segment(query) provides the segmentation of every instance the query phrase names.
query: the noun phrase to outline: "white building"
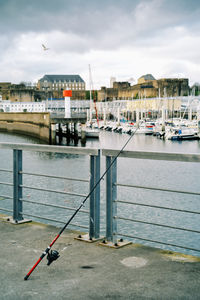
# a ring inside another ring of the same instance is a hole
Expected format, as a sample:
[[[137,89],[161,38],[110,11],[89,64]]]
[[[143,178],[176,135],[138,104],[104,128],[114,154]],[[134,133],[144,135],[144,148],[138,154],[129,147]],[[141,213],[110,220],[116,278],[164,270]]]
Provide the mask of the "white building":
[[[9,100],[5,100],[1,101],[0,99],[0,111],[3,112],[45,112],[45,102],[12,102]]]

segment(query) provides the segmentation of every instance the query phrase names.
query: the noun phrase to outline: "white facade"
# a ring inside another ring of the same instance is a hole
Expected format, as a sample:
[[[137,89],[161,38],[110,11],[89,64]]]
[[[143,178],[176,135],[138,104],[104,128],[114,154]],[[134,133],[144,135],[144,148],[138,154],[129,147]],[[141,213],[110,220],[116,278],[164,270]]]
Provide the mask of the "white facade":
[[[0,111],[7,112],[45,112],[45,102],[12,102],[9,100],[2,100],[4,101],[0,101]]]
[[[65,97],[65,118],[71,118],[71,108],[70,101],[70,97]]]

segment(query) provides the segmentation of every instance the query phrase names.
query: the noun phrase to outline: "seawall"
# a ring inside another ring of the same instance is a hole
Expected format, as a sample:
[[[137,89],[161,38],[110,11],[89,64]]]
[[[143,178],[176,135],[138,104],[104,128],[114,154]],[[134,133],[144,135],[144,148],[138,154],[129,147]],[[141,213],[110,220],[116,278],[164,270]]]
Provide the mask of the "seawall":
[[[39,113],[34,112],[34,113],[23,112],[15,113],[8,113],[2,112],[4,113],[0,113],[0,131],[4,131],[16,133],[19,133],[38,138],[45,142],[49,143],[50,139],[50,114],[45,112]]]

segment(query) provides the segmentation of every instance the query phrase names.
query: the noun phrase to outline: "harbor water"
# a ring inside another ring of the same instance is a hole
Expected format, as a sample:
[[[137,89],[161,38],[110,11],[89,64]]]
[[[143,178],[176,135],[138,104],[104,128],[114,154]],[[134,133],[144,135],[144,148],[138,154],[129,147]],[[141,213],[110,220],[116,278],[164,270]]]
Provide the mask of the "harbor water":
[[[199,193],[200,179],[200,169],[198,163],[175,162],[119,158],[117,164],[118,170],[117,179],[118,183],[147,186],[159,188],[195,192]],[[23,171],[69,177],[89,179],[89,157],[85,156],[48,153],[30,152],[23,151]],[[145,190],[133,188],[118,187],[117,199],[127,201],[174,208],[200,212],[200,202],[199,196],[165,192]],[[188,214],[181,212],[157,209],[151,209],[137,205],[131,206],[119,203],[117,210],[119,216],[142,221],[151,222],[200,231],[200,219],[199,214]],[[191,248],[200,249],[200,239],[198,233],[186,232],[159,227],[152,225],[118,220],[118,232],[124,234],[135,236],[139,236],[145,239],[157,240],[165,243],[174,244],[179,240],[179,245],[183,245]],[[148,136],[140,134],[135,134],[124,150],[158,151],[164,152],[189,153],[200,153],[200,143],[198,140],[186,141],[175,141],[163,140],[153,136]],[[88,195],[88,185],[85,183],[53,180],[41,177],[35,184],[35,176],[24,176],[24,180],[23,184],[59,190],[63,190],[67,192],[76,192],[84,195]],[[22,197],[32,200],[58,204],[77,208],[81,202],[81,198],[72,196],[53,194],[25,189]],[[88,140],[86,146],[104,149],[121,149],[130,136],[126,134],[121,134],[102,131],[98,140],[94,139]],[[0,142],[23,143],[40,143],[37,139],[13,134],[4,133],[0,133]],[[72,213],[61,210],[55,214],[55,208],[45,208],[42,214],[49,218],[55,218],[64,222]],[[1,169],[12,169],[12,151],[0,150],[1,164]],[[101,232],[105,236],[105,184],[103,180],[101,183]],[[200,256],[200,253],[196,252],[148,242],[149,245],[165,249],[174,250],[181,252],[188,253]],[[36,214],[40,209],[34,205],[24,203],[24,210]],[[0,207],[11,208],[12,204],[11,200],[0,197]],[[76,223],[81,222],[87,226],[89,217],[79,213],[76,218]],[[11,174],[0,172],[0,182],[11,182]],[[12,188],[7,186],[0,186],[1,191],[0,195],[12,195]],[[101,165],[101,172],[105,172],[105,158],[102,158]],[[139,243],[148,244],[133,238],[134,242]],[[87,202],[85,209],[89,208]]]

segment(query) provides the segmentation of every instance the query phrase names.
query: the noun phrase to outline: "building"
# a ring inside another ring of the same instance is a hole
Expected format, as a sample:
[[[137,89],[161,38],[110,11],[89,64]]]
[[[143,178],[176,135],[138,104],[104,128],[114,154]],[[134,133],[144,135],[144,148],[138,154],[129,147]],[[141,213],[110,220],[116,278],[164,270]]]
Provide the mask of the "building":
[[[160,99],[156,98],[155,99],[147,98],[146,99],[134,100],[127,101],[127,111],[134,112],[132,111],[137,111],[137,109],[140,111],[157,111],[157,112],[161,111],[163,107],[168,111],[173,112],[173,111],[176,112],[181,110],[181,108],[182,100],[179,98],[164,98]]]
[[[46,108],[46,103],[44,102],[12,102],[9,100],[2,100],[4,101],[0,101],[0,112],[45,112]]]
[[[141,84],[145,83],[149,81],[156,80],[152,75],[153,74],[148,74],[141,76],[138,80],[138,84]]]
[[[117,99],[121,100],[124,99],[129,100],[127,99],[132,99],[162,97],[167,97],[188,96],[190,93],[190,89],[189,84],[187,78],[165,78],[156,80],[151,74],[147,74],[142,76],[138,79],[138,83],[136,85],[132,85],[128,82],[113,82],[113,88],[108,88],[102,87],[98,92],[98,101],[109,101]]]
[[[45,99],[45,93],[43,92],[38,91],[35,86],[27,86],[23,83],[17,84],[13,84],[9,82],[0,82],[0,94],[3,100],[9,100],[12,102],[29,102],[40,101],[43,99]]]
[[[51,92],[54,99],[55,98],[61,98],[63,97],[62,92],[63,94],[63,90],[67,90],[68,89],[72,90],[72,99],[85,99],[85,84],[84,80],[79,76],[81,75],[44,75],[40,80],[39,78],[38,82],[37,86],[40,91],[46,92],[48,96]]]

